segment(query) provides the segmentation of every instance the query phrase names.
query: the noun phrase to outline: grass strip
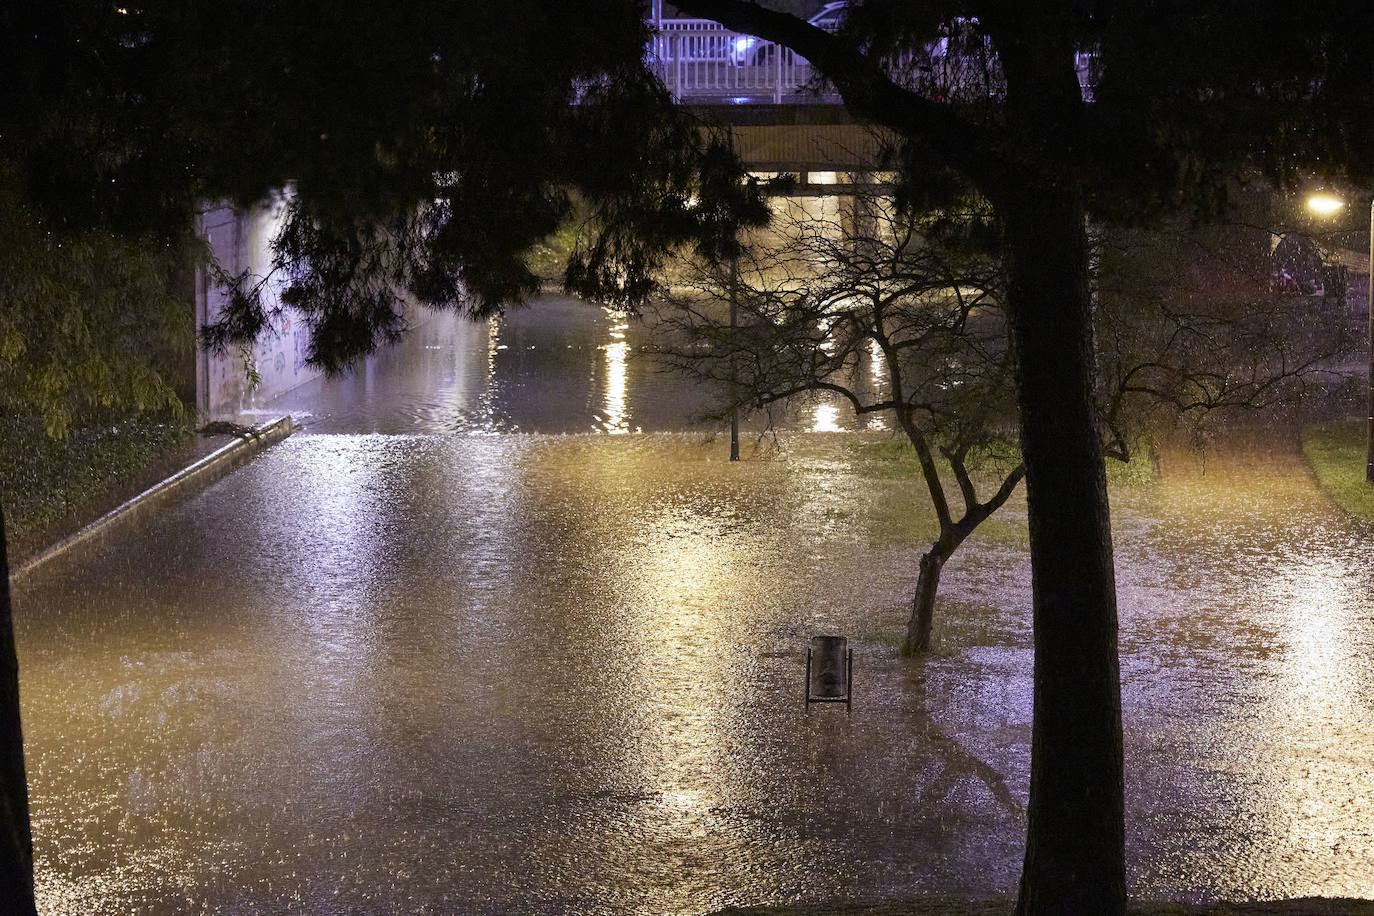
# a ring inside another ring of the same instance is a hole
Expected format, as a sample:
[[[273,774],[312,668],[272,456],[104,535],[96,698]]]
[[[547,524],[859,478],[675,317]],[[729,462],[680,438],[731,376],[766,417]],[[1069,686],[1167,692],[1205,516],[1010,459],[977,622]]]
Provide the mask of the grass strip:
[[[1319,487],[1335,503],[1348,514],[1369,521],[1374,521],[1374,487],[1365,481],[1366,452],[1365,430],[1360,423],[1314,425],[1306,428],[1302,435],[1302,453]]]

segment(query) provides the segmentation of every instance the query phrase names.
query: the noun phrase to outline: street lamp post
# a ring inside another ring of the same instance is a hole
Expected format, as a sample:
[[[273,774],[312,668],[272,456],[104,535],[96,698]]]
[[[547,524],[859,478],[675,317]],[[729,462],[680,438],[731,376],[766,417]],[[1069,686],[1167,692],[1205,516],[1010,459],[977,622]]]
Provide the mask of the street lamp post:
[[[735,348],[737,344],[734,334],[738,324],[737,310],[738,290],[738,256],[732,256],[730,263],[730,286],[729,319],[731,334],[730,343],[731,411],[730,448],[730,461],[735,462],[739,461],[739,450],[738,383]],[[1374,413],[1374,405],[1370,409]]]
[[[1369,253],[1370,257],[1368,280],[1368,338],[1368,379],[1366,435],[1366,483],[1374,486],[1374,200],[1371,200]]]
[[[1374,200],[1371,200],[1369,250],[1369,268],[1367,272],[1367,323],[1367,352],[1368,358],[1366,428],[1366,483],[1374,486]],[[1344,207],[1344,202],[1331,194],[1319,193],[1310,196],[1307,201],[1308,208],[1320,215],[1330,215]]]

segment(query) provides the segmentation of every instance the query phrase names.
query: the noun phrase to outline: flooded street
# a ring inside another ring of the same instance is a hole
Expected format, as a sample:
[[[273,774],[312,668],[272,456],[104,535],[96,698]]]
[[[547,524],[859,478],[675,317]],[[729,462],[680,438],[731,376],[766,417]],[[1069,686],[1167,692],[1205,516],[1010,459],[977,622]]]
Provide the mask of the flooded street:
[[[1013,895],[1020,870],[1029,761],[1031,676],[1029,572],[1022,492],[951,559],[942,581],[934,657],[922,665],[897,657],[920,554],[935,530],[918,485],[863,448],[887,437],[827,403],[798,408],[772,449],[729,464],[727,441],[696,421],[710,398],[649,369],[639,328],[598,310],[557,299],[488,326],[437,319],[348,379],[309,385],[278,402],[308,427],[146,525],[48,564],[18,585],[15,601],[41,912],[50,914],[205,913],[703,913],[732,904]],[[1158,481],[1113,490],[1125,715],[1129,880],[1135,897],[1188,900],[1319,895],[1374,897],[1374,532],[1341,516],[1313,486],[1290,435],[1225,437],[1207,457],[1167,450]],[[806,640],[814,633],[848,634],[856,658],[853,710],[803,705]]]

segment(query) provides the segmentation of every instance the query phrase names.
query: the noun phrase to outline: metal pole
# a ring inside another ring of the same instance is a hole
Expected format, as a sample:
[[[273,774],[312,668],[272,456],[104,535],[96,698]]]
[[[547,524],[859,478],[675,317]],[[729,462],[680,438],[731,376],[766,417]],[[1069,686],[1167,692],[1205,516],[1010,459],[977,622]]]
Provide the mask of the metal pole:
[[[730,378],[731,388],[730,395],[732,403],[731,418],[730,461],[739,462],[738,386],[737,375],[736,348],[737,344],[735,332],[737,327],[738,271],[738,252],[731,254],[730,265],[729,307],[730,337]],[[727,133],[730,150],[734,153],[733,127],[727,127]],[[733,241],[738,242],[738,227],[735,227]]]
[[[729,317],[731,332],[730,338],[731,356],[731,397],[732,401],[731,420],[730,461],[739,461],[738,391],[736,374],[735,333],[737,325],[738,256],[732,256],[731,263]]]
[[[1374,486],[1374,201],[1372,199],[1370,225],[1370,260],[1368,286],[1368,362],[1367,446],[1366,483]]]

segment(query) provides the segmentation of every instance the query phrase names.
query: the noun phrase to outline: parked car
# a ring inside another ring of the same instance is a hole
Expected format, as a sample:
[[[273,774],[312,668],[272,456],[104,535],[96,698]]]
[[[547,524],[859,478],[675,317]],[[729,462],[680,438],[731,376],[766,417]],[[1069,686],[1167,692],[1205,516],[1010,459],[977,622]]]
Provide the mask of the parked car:
[[[832,33],[838,30],[847,14],[849,4],[848,0],[835,0],[826,4],[822,9],[807,20],[810,24]]]
[[[737,66],[753,66],[771,62],[777,49],[776,45],[748,35],[740,35],[735,38],[730,51],[730,62]],[[807,19],[808,23],[829,32],[836,32],[842,23],[849,6],[849,0],[833,0],[824,5],[818,12]]]

